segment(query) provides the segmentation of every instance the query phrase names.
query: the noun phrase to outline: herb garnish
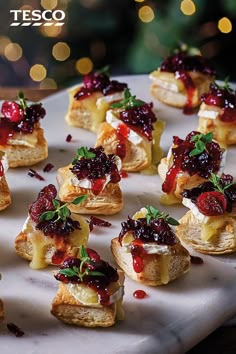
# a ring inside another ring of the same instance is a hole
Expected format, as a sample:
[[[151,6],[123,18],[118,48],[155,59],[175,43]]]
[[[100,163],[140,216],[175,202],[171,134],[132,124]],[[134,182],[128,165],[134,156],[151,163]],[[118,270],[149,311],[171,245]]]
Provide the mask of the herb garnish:
[[[162,218],[169,224],[174,226],[179,225],[179,222],[175,219],[169,216],[169,214],[165,214],[164,212],[161,212],[156,208],[152,206],[147,206],[146,208],[148,211],[147,215],[146,213],[147,224],[149,224],[151,220]]]
[[[99,75],[99,74],[103,74],[109,77],[110,75],[110,67],[111,66],[107,65],[102,68],[98,70],[97,69],[95,73]]]
[[[202,134],[200,133],[195,135],[191,138],[191,142],[193,142],[195,143],[195,147],[189,154],[190,158],[191,157],[201,154],[205,149],[207,152],[206,145],[207,143],[211,143],[213,138],[213,134],[214,133],[210,132],[206,134]]]
[[[27,99],[25,97],[23,92],[21,90],[18,94],[18,98],[20,107],[25,111],[28,105],[27,104]]]
[[[81,262],[79,267],[75,266],[62,269],[59,270],[59,273],[67,276],[68,277],[75,277],[73,276],[79,277],[79,278],[82,283],[84,276],[88,275],[89,276],[104,276],[106,275],[101,272],[97,271],[93,271],[89,269],[88,265],[95,265],[95,262],[92,261],[89,256],[83,244],[80,248],[80,257]]]
[[[219,176],[213,173],[211,173],[211,178],[210,176],[209,180],[213,185],[215,188],[215,190],[220,192],[224,194],[225,189],[227,189],[231,187],[231,186],[236,184],[236,182],[234,182],[227,184],[224,186],[222,186],[221,179]]]
[[[56,199],[52,199],[53,206],[55,207],[55,210],[45,211],[47,212],[42,213],[39,219],[39,221],[48,221],[54,219],[55,217],[57,218],[53,221],[56,222],[59,220],[65,221],[71,214],[71,212],[67,205],[71,204],[78,205],[78,204],[83,202],[88,196],[86,195],[81,195],[73,200],[72,202],[68,202],[61,205],[60,201]]]
[[[145,102],[141,100],[138,99],[137,100],[135,95],[131,95],[130,91],[127,87],[124,91],[124,98],[120,102],[114,103],[109,106],[112,108],[119,108],[128,109],[136,107],[139,107],[145,104]]]
[[[222,90],[222,89],[227,91],[227,92],[231,94],[233,93],[233,89],[230,88],[229,81],[229,76],[225,78],[223,85],[219,85],[217,82],[214,82],[214,84],[218,90],[219,89]]]
[[[89,159],[93,158],[97,155],[94,153],[89,151],[87,147],[82,147],[78,149],[77,150],[77,154],[75,158],[73,159],[72,164],[73,165],[75,165],[77,161],[78,160],[82,158]]]

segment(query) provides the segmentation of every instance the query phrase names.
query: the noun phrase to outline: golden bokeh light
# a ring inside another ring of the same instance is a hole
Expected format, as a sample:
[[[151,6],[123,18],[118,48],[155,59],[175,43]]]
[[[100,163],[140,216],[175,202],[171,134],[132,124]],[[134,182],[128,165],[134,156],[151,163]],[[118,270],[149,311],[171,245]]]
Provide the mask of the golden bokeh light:
[[[58,87],[56,81],[54,79],[50,78],[46,77],[48,78],[46,78],[40,82],[40,86],[39,84],[40,89],[56,89]]]
[[[183,0],[181,3],[180,8],[183,14],[188,16],[193,15],[196,11],[196,7],[193,1],[191,0]]]
[[[155,17],[153,9],[149,6],[145,5],[146,6],[143,6],[139,9],[138,14],[139,19],[143,22],[148,23],[152,21]]]
[[[33,81],[37,81],[39,82],[45,79],[47,74],[47,70],[46,69],[43,65],[39,64],[34,64],[30,69],[30,73],[29,71],[30,76]]]
[[[77,71],[81,74],[85,75],[89,73],[93,70],[93,63],[90,58],[86,57],[84,57],[77,60],[75,66]]]
[[[40,30],[43,36],[48,37],[56,37],[61,33],[62,29],[62,27],[61,26],[57,26],[51,25],[53,26],[42,26],[41,25]],[[50,22],[52,22],[51,20]]]
[[[0,36],[0,54],[4,54],[6,46],[11,43],[11,40],[6,36]]]
[[[133,0],[140,3],[146,1],[144,0]]]
[[[221,18],[218,22],[218,29],[223,33],[230,33],[232,30],[232,24],[230,20],[226,17]]]
[[[12,61],[14,62],[18,60],[22,57],[22,50],[21,46],[17,43],[9,43],[5,48],[4,53],[5,57],[10,61]]]
[[[44,9],[51,10],[55,8],[56,6],[57,8],[58,2],[57,0],[41,0],[41,5]]]
[[[60,61],[64,61],[69,58],[71,51],[69,45],[64,42],[59,42],[54,45],[52,50],[52,54],[56,60]]]

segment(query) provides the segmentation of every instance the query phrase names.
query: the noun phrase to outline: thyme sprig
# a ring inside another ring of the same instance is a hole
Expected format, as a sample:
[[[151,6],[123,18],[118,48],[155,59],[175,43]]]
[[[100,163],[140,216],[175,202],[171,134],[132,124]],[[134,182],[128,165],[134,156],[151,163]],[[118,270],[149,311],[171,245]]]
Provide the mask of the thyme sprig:
[[[193,142],[195,143],[195,147],[189,154],[190,157],[192,157],[200,154],[205,151],[207,151],[206,144],[211,143],[213,138],[213,134],[214,133],[210,132],[206,134],[204,134],[200,133],[195,135],[191,138],[191,142]]]
[[[224,186],[222,186],[221,178],[217,175],[213,173],[212,172],[210,178],[209,176],[209,180],[213,185],[215,190],[221,192],[223,195],[224,193],[224,191],[232,186],[236,184],[236,182],[234,182],[227,184]]]
[[[47,212],[42,213],[39,219],[39,221],[47,221],[52,220],[55,222],[57,222],[59,220],[65,221],[71,214],[71,212],[69,208],[68,207],[69,204],[72,204],[77,205],[83,202],[88,196],[86,195],[81,195],[73,200],[72,202],[68,202],[63,204],[61,204],[59,200],[55,199],[52,200],[53,205],[55,209],[56,210],[45,211]]]
[[[79,278],[82,283],[84,276],[106,276],[102,272],[90,270],[88,266],[89,264],[94,265],[95,263],[90,258],[87,252],[85,247],[82,245],[80,248],[80,254],[79,259],[80,257],[81,262],[79,267],[75,266],[62,269],[59,270],[59,273],[67,276],[68,277],[73,277],[75,276]]]
[[[147,206],[146,208],[148,211],[147,215],[146,213],[147,224],[149,224],[151,220],[153,220],[157,219],[162,218],[169,224],[174,226],[179,225],[179,222],[175,219],[169,216],[169,214],[165,214],[164,212],[161,212],[156,208],[152,206]]]
[[[216,82],[214,82],[214,86],[215,85],[217,89],[221,89],[225,90],[229,93],[231,94],[233,93],[233,89],[230,87],[229,82],[229,76],[225,78],[223,85],[221,85]]]
[[[135,95],[131,95],[131,93],[129,89],[127,87],[124,91],[124,99],[119,102],[114,103],[109,106],[112,108],[117,108],[128,109],[136,107],[139,107],[145,104],[145,102],[141,100],[138,99],[137,100]]]

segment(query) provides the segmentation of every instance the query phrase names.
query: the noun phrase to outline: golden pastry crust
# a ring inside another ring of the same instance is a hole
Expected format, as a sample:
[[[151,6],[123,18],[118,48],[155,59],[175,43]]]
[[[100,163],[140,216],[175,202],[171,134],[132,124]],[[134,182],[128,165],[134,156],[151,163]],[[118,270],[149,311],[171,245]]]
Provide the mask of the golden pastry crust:
[[[236,222],[235,220],[236,214],[226,214],[223,226],[217,233],[216,235],[211,237],[208,241],[203,240],[201,236],[202,224],[192,213],[193,212],[189,211],[179,220],[180,225],[176,226],[176,233],[179,238],[185,243],[189,245],[198,252],[206,254],[225,254],[232,253],[236,251]]]
[[[65,251],[65,256],[76,256],[78,252],[79,248],[82,244],[86,247],[89,234],[89,227],[87,221],[81,216],[72,214],[72,219],[79,221],[81,229],[76,230],[69,235],[69,241],[66,245],[66,249],[62,239],[62,244],[60,244],[60,239],[55,241],[55,239],[44,235],[42,231],[35,229],[35,224],[30,220],[26,230],[22,230],[17,236],[15,240],[15,250],[18,255],[24,259],[31,261],[31,268],[38,269],[46,267],[48,265],[53,264],[53,257],[57,249]]]
[[[137,172],[142,170],[150,166],[151,162],[151,155],[152,143],[148,141],[145,137],[139,144],[135,145],[130,142],[127,139],[125,143],[126,147],[126,155],[122,162],[122,170],[129,172]],[[98,133],[97,139],[94,147],[103,146],[104,150],[107,154],[115,154],[117,145],[119,141],[117,137],[116,131],[111,125],[104,121],[100,126]]]
[[[186,173],[181,174],[177,175],[176,180],[176,186],[174,191],[173,192],[174,196],[181,202],[183,198],[181,194],[182,193],[184,189],[190,189],[206,181],[204,178],[196,174],[195,174],[191,176]],[[163,182],[164,182],[165,178],[166,178],[166,174],[169,168],[167,158],[165,157],[166,158],[162,158],[160,163],[158,166],[158,172]]]
[[[4,318],[5,314],[4,313],[4,309],[3,302],[0,298],[0,320],[1,322]]]
[[[107,306],[87,306],[81,303],[72,296],[64,283],[60,283],[58,291],[52,302],[51,314],[57,318],[68,324],[86,327],[108,327],[114,325],[116,321],[117,311],[117,302]]]
[[[223,110],[220,107],[207,105],[203,102],[200,107],[198,115],[199,115],[198,131],[204,134],[211,132],[213,133],[213,138],[217,141],[222,145],[231,145],[236,144],[236,124],[234,123],[224,122],[220,120],[219,116],[223,114]],[[216,116],[216,119],[207,118],[207,111],[215,112]],[[204,116],[201,115],[204,110]]]
[[[37,137],[37,142],[36,146],[32,147],[20,145],[11,145],[9,144],[0,146],[0,149],[5,152],[8,162],[8,166],[12,168],[19,167],[27,166],[31,166],[41,161],[45,160],[48,156],[48,147],[47,142],[45,138],[43,129],[38,127],[34,130]]]
[[[9,187],[5,177],[5,175],[4,174],[0,180],[0,210],[3,210],[8,207],[11,203],[11,196]]]
[[[153,81],[150,88],[150,92],[153,97],[163,103],[177,108],[183,108],[188,105],[189,101],[189,97],[186,89],[180,80],[176,79],[174,73],[164,72],[157,70],[150,74],[150,77]],[[195,86],[195,90],[191,94],[191,107],[195,107],[199,106],[201,102],[200,98],[202,94],[209,91],[209,85],[214,82],[215,76],[203,74],[199,72],[187,72],[192,79]],[[172,90],[171,85],[173,85],[177,88],[173,89]]]
[[[90,189],[80,187],[76,186],[71,183],[71,179],[76,177],[70,170],[71,165],[66,166],[58,169],[57,177],[57,181],[59,186],[58,194],[60,199],[65,202],[71,202],[77,197],[81,195],[88,195],[87,199],[83,202],[77,205],[70,204],[69,207],[72,212],[84,214],[98,214],[110,215],[114,214],[118,212],[122,209],[123,205],[123,199],[122,192],[118,183],[108,183],[103,190],[99,195],[94,195]]]
[[[68,125],[83,128],[89,130],[93,132],[97,132],[97,130],[101,122],[105,121],[106,110],[108,109],[109,105],[105,103],[101,107],[97,107],[96,103],[99,98],[103,97],[102,92],[95,92],[88,97],[78,100],[75,99],[74,96],[79,90],[81,86],[72,89],[68,91],[69,97],[69,104],[68,111],[65,117],[65,119]]]
[[[171,251],[171,255],[147,254],[143,254],[142,257],[143,267],[143,271],[139,273],[136,273],[133,268],[133,261],[131,253],[126,252],[125,248],[121,246],[119,242],[118,237],[111,240],[111,251],[113,255],[116,262],[123,271],[132,279],[140,283],[151,286],[156,286],[169,283],[170,282],[182,275],[188,271],[190,266],[190,256],[188,251],[179,243],[178,243],[173,246],[169,246]]]

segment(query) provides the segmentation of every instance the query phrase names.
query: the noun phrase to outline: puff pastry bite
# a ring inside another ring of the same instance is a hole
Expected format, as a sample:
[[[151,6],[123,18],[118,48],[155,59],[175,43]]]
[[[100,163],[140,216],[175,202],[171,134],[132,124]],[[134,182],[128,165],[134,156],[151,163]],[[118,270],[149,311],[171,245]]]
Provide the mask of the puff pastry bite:
[[[174,219],[151,206],[148,206],[135,213],[134,216],[121,224],[122,228],[119,236],[111,240],[111,250],[115,260],[128,277],[136,281],[145,285],[156,286],[168,283],[181,276],[189,270],[190,264],[190,256],[188,251],[181,244],[179,240],[176,236],[174,230],[170,225],[177,225],[178,221]]]
[[[82,246],[80,250],[80,258],[70,257],[66,259],[55,277],[60,282],[58,291],[52,303],[51,313],[60,320],[68,324],[87,327],[108,327],[114,325],[117,320],[124,320],[124,314],[122,305],[124,290],[124,272],[118,271],[107,262],[101,259],[97,252],[91,249]]]
[[[69,90],[69,104],[68,111],[65,117],[66,121],[69,125],[86,129],[91,131],[96,132],[101,122],[105,121],[105,116],[110,103],[118,101],[122,99],[124,90],[128,85],[125,83],[121,83],[116,80],[111,80],[108,72],[105,68],[105,70],[89,74],[84,77],[82,84]]]
[[[208,92],[210,83],[214,81],[215,77],[215,71],[210,62],[199,53],[193,53],[185,47],[185,48],[178,50],[172,55],[168,56],[162,63],[158,69],[150,73],[150,78],[152,82],[150,90],[152,96],[162,102],[168,105],[179,108],[183,108],[184,113],[189,114],[193,113],[193,108],[200,105],[200,98],[203,93]]]
[[[144,170],[149,168],[151,170],[160,160],[163,155],[163,152],[160,146],[160,141],[165,125],[163,121],[157,119],[152,103],[146,103],[142,100],[136,99],[136,96],[132,96],[129,89],[126,89],[124,95],[124,99],[120,102],[112,104],[106,115],[106,122],[102,123],[100,126],[95,146],[103,146],[106,153],[112,153],[118,155],[122,161],[122,168],[124,171],[135,172]]]
[[[84,214],[103,214],[105,215],[114,214],[120,211],[123,206],[123,200],[121,188],[119,187],[121,162],[119,157],[113,154],[105,154],[104,150],[101,146],[96,148],[92,148],[82,147],[78,149],[76,158],[67,166],[58,169],[57,180],[59,187],[59,196],[62,201],[67,202],[71,202],[74,198],[84,194],[87,194],[87,199],[79,205],[70,205],[69,207],[71,211]]]
[[[173,143],[166,157],[162,159],[158,167],[158,171],[160,176],[163,181],[162,190],[165,194],[161,196],[161,204],[173,204],[181,202],[182,198],[181,192],[185,189],[190,189],[204,181],[209,177],[211,173],[222,174],[224,167],[226,154],[226,150],[220,147],[218,143],[212,139],[214,135],[211,133],[203,134],[196,131],[191,131],[184,140],[176,136],[173,137]]]
[[[44,118],[46,112],[41,103],[28,103],[22,92],[20,92],[18,96],[18,101],[4,101],[1,108],[2,117],[0,117],[0,149],[6,153],[9,167],[30,166],[35,164],[47,158],[48,154],[48,148],[43,129],[40,126],[40,119]]]
[[[6,179],[5,174],[8,168],[8,165],[5,153],[1,151],[0,152],[0,210],[2,210],[8,207],[11,203],[11,196],[9,187]]]
[[[4,318],[4,307],[3,302],[0,298],[0,320],[1,322]],[[0,281],[1,279],[1,272],[0,274]]]
[[[215,82],[210,85],[210,89],[208,93],[203,94],[201,98],[201,105],[198,113],[199,121],[198,130],[205,134],[209,132],[213,132],[214,139],[215,139],[224,145],[229,145],[236,144],[236,91],[231,88],[229,84],[226,81],[222,87]]]
[[[21,232],[17,236],[15,240],[15,249],[17,254],[21,257],[30,261],[30,267],[35,269],[46,268],[49,264],[56,265],[61,264],[67,256],[73,256],[77,254],[78,248],[82,245],[86,246],[89,234],[89,227],[87,222],[83,217],[71,213],[67,204],[56,199],[57,191],[54,185],[50,184],[42,189],[39,193],[36,201],[29,206],[28,216],[23,227]],[[71,203],[78,203],[84,200],[87,196],[82,196],[76,199]]]
[[[177,234],[181,240],[199,252],[209,254],[221,254],[232,253],[236,251],[236,182],[233,182],[233,177],[228,174],[224,174],[220,177],[214,174],[212,174],[208,181],[192,189],[183,191],[183,204],[190,209],[179,221],[180,225],[176,229]]]

